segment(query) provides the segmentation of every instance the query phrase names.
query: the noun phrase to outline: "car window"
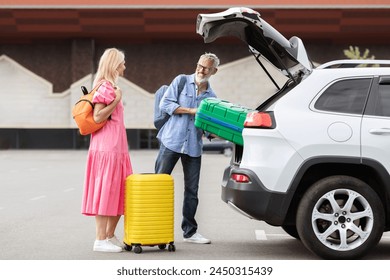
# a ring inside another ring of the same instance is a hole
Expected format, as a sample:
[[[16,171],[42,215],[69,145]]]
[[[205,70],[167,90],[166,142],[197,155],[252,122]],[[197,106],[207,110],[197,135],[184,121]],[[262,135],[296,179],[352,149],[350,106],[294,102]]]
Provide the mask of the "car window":
[[[319,97],[314,106],[316,109],[320,110],[343,113],[362,114],[365,106],[371,83],[371,79],[365,78],[363,79],[352,79],[339,81],[333,84],[323,92],[323,94]]]
[[[390,117],[390,85],[388,84],[380,84],[378,88],[378,95],[377,100],[375,106],[374,114],[378,116],[383,116]]]

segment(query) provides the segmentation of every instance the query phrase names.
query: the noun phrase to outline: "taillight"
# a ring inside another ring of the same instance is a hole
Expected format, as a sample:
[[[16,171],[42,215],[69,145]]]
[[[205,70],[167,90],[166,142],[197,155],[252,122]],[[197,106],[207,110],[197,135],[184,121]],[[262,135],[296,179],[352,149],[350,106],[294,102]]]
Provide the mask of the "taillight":
[[[248,127],[256,128],[254,127],[263,128],[274,128],[275,126],[273,115],[271,112],[262,112],[254,111],[256,112],[251,112],[247,114],[246,119],[244,123],[244,127]]]
[[[250,181],[249,177],[247,175],[238,173],[234,173],[232,174],[231,175],[231,179],[239,183],[249,183]]]

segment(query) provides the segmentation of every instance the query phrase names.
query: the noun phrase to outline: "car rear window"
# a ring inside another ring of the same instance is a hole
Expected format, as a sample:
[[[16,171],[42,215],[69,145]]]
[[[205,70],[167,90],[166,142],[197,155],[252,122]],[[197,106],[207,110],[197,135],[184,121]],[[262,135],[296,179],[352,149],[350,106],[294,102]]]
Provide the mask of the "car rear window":
[[[333,84],[325,90],[315,103],[314,107],[319,110],[343,113],[358,114],[362,114],[363,112],[371,84],[371,78],[363,78],[361,79],[351,79],[339,81]]]
[[[378,98],[375,110],[375,115],[379,116],[383,116],[390,117],[390,85],[388,84],[380,84],[378,90]]]

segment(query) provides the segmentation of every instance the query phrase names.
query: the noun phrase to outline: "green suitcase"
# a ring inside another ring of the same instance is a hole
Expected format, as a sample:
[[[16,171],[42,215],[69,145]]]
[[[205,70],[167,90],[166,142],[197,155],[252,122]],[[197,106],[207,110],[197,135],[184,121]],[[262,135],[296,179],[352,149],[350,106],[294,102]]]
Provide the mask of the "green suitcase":
[[[254,110],[216,98],[207,98],[202,100],[195,117],[195,126],[206,131],[239,145],[243,145],[242,131],[247,114],[256,110]]]

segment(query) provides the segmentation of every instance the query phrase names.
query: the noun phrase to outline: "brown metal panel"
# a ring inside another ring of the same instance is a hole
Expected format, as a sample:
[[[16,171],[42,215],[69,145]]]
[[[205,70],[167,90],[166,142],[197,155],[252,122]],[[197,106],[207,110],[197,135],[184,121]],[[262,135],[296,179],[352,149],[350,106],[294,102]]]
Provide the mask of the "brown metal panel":
[[[151,7],[156,6],[193,6],[197,5],[206,7],[215,6],[243,6],[242,0],[197,0],[196,3],[187,3],[181,0],[166,0],[162,1],[158,0],[132,0],[130,5],[128,0],[115,0],[114,4],[109,0],[94,0],[92,4],[90,0],[3,0],[2,5],[8,5],[25,6],[29,5],[42,6],[75,6],[92,5],[119,6],[128,5],[139,6],[147,6]],[[375,2],[367,0],[351,0],[347,1],[331,0],[316,0],[314,4],[312,0],[280,0],[276,1],[272,0],[246,0],[245,5],[249,7],[258,6],[287,6],[316,6],[333,5],[337,6],[344,5],[348,5],[352,6],[359,5],[368,5],[373,6],[390,4],[390,0],[376,0]]]
[[[116,35],[119,40],[125,40],[131,34],[131,40],[149,40],[192,39],[190,40],[201,39],[195,32],[196,16],[200,13],[208,13],[220,11],[220,9],[213,9],[207,10],[199,9],[94,9],[82,8],[84,9],[5,9],[0,11],[0,39],[3,43],[8,38],[26,40],[58,38],[72,38],[88,38],[93,37],[97,40],[113,39]],[[258,9],[263,18],[285,36],[289,37],[294,35],[303,38],[321,38],[329,40],[335,40],[342,37],[352,40],[362,40],[354,29],[377,35],[379,41],[383,41],[383,36],[388,36],[390,28],[390,9],[335,9]],[[375,44],[376,37],[371,35],[370,41]]]

